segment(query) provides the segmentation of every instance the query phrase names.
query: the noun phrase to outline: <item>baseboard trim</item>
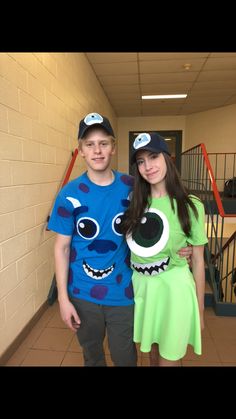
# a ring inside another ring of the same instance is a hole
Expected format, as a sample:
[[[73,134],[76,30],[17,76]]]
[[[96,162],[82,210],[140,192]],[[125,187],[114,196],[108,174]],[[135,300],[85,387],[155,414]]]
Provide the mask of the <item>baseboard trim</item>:
[[[46,310],[48,307],[48,303],[46,300],[43,304],[28,323],[27,324],[20,333],[9,346],[0,357],[0,366],[4,366],[25,339],[29,333],[35,325]]]

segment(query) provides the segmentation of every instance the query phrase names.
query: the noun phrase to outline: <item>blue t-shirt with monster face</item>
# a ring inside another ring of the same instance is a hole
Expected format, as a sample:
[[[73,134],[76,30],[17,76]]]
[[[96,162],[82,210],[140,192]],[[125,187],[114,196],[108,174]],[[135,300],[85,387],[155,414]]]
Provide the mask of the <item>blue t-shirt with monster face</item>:
[[[132,272],[129,266],[129,258],[130,254],[124,237],[119,230],[123,215],[129,204],[129,195],[132,189],[132,177],[118,172],[114,172],[115,178],[112,184],[105,186],[100,186],[91,182],[86,173],[69,183],[59,192],[48,224],[48,228],[60,234],[72,236],[71,245],[68,281],[68,292],[71,297],[87,300],[99,304],[114,306],[123,306],[133,304],[133,291],[131,279]]]

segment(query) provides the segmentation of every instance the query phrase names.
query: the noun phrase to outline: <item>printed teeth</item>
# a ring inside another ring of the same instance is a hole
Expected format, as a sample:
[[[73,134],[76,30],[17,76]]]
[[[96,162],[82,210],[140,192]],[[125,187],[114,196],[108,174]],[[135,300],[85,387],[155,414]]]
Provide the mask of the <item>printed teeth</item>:
[[[92,278],[98,280],[102,279],[106,277],[112,273],[115,267],[115,264],[114,264],[108,268],[107,268],[103,270],[94,269],[88,265],[84,260],[83,263],[83,268],[86,274]]]
[[[169,257],[155,263],[154,262],[147,264],[142,264],[136,263],[131,261],[131,265],[137,272],[142,274],[145,275],[157,275],[163,272],[167,269],[170,259]]]

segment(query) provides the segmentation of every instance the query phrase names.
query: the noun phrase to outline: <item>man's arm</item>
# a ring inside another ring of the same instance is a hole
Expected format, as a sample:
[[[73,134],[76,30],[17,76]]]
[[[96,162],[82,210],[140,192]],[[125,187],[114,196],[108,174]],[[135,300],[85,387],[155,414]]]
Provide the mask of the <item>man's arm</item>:
[[[58,300],[62,319],[71,330],[76,331],[80,324],[80,320],[78,315],[72,303],[70,302],[67,290],[69,264],[70,250],[71,236],[67,236],[59,234],[57,234],[56,237],[54,250],[55,264],[56,279],[58,292]]]
[[[188,247],[182,248],[177,252],[180,257],[184,257],[186,258],[189,265],[191,268],[191,261],[193,250],[191,245],[186,246]]]

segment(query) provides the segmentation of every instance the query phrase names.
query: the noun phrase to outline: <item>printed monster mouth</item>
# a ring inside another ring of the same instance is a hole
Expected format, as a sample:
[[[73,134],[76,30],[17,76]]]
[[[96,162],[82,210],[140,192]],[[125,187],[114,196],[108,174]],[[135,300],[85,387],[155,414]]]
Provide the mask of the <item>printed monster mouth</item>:
[[[84,261],[83,262],[83,268],[86,274],[92,278],[96,280],[104,279],[105,278],[111,274],[115,268],[115,263],[111,266],[105,269],[94,269],[90,266]]]
[[[168,257],[164,259],[157,262],[153,262],[148,264],[141,264],[131,261],[131,267],[139,273],[145,275],[157,275],[165,271],[169,265],[170,257]]]

